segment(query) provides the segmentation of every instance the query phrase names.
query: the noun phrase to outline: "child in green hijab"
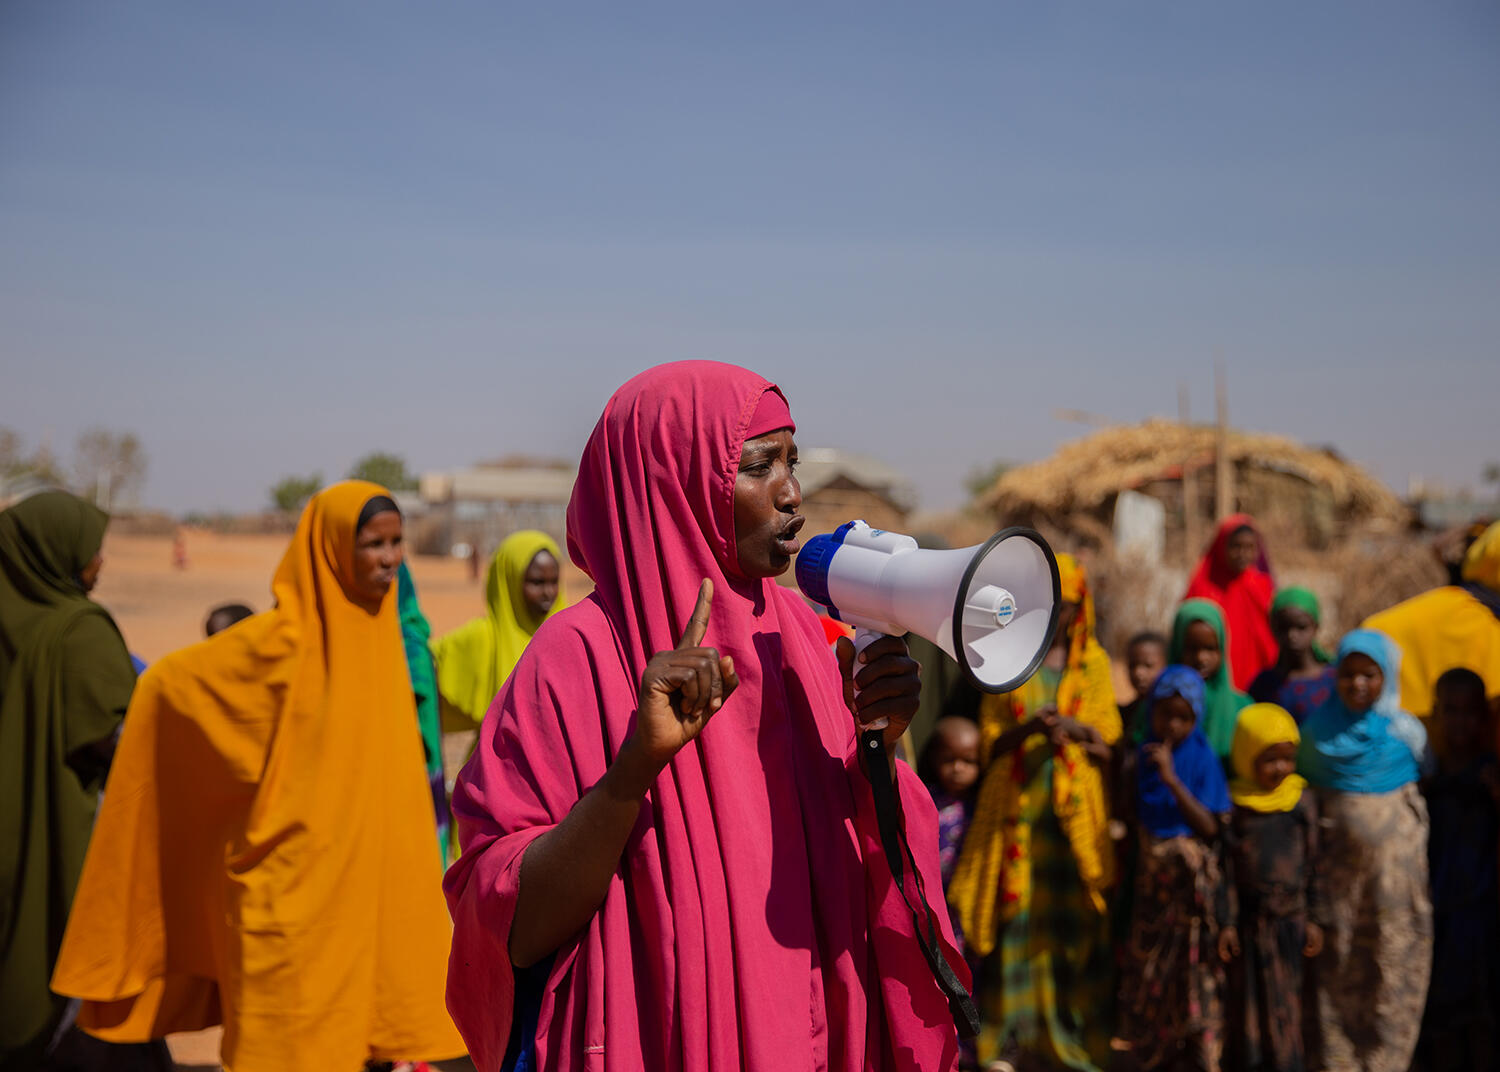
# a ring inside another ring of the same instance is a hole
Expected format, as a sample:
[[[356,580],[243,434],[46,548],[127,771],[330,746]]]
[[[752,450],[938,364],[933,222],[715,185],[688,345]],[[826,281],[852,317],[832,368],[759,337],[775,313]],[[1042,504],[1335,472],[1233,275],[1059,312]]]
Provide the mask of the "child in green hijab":
[[[1334,677],[1330,656],[1316,641],[1321,616],[1317,597],[1308,589],[1299,586],[1280,589],[1271,604],[1270,625],[1279,648],[1278,661],[1257,675],[1248,688],[1249,694],[1256,702],[1277,704],[1287,710],[1298,724],[1327,700],[1332,692]]]
[[[1210,599],[1193,598],[1183,601],[1174,620],[1168,662],[1188,666],[1199,672],[1205,683],[1203,730],[1216,754],[1227,762],[1230,753],[1238,712],[1252,702],[1249,696],[1233,688],[1227,631],[1222,609]]]

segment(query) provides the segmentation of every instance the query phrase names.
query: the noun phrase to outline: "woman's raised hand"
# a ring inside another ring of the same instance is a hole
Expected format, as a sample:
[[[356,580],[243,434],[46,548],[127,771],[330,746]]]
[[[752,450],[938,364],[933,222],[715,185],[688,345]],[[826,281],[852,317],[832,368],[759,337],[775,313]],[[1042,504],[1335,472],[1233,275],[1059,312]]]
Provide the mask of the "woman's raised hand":
[[[633,735],[634,744],[657,771],[666,765],[677,752],[700,733],[707,722],[736,688],[739,682],[730,657],[720,655],[716,648],[700,646],[708,626],[713,590],[712,582],[706,578],[701,584],[695,608],[676,648],[654,654],[643,672],[638,695],[637,723]]]

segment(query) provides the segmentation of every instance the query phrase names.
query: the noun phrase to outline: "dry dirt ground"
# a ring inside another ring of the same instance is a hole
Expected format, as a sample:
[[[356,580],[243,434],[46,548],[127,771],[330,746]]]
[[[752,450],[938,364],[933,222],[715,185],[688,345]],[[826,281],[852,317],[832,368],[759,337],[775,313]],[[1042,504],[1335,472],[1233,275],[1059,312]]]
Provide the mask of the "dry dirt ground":
[[[112,612],[130,650],[148,663],[203,638],[203,620],[212,607],[225,602],[242,602],[259,611],[271,608],[271,578],[288,543],[286,536],[226,535],[191,529],[186,534],[187,568],[174,567],[171,538],[108,534],[103,551],[105,563],[94,597]],[[409,560],[423,609],[436,636],[484,613],[482,582],[470,579],[467,563],[455,559],[416,557]],[[185,1069],[217,1069],[220,1030],[169,1037],[174,1059]],[[570,565],[565,565],[564,586],[571,600],[589,591],[589,580]],[[450,766],[462,761],[468,746],[468,735],[453,735],[447,749]]]

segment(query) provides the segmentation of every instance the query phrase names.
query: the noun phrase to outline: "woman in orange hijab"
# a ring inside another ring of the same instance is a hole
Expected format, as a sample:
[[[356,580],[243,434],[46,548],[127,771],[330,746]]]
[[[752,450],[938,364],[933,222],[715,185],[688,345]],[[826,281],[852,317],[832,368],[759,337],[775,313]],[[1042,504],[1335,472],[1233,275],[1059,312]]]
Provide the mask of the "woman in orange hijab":
[[[441,865],[414,704],[397,617],[394,579],[402,558],[400,514],[383,487],[353,480],[330,487],[311,499],[272,582],[276,608],[157,662],[140,680],[131,703],[53,980],[54,991],[83,999],[79,1026],[108,1041],[136,1041],[223,1023],[222,1063],[233,1072],[360,1068],[366,1060],[448,1059],[465,1049],[443,1006],[450,927],[441,891]]]

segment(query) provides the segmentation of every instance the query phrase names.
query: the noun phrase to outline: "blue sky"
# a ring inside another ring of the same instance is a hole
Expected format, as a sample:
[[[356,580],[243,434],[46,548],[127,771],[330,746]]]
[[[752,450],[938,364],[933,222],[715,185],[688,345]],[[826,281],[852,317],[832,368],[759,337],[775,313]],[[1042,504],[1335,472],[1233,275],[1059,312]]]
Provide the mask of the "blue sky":
[[[114,4],[11,0],[0,7],[0,423],[66,454],[80,429],[100,424],[141,434],[151,461],[145,500],[169,510],[260,507],[278,476],[316,471],[336,477],[368,449],[394,450],[422,469],[519,452],[575,457],[611,390],[658,360],[705,356],[749,365],[784,384],[806,444],[836,444],[876,454],[913,477],[928,508],[956,504],[965,471],[994,459],[1032,460],[1084,430],[1052,416],[1062,406],[1126,420],[1176,413],[1177,382],[1189,380],[1196,416],[1210,415],[1214,354],[1227,364],[1234,423],[1337,446],[1401,490],[1412,473],[1471,483],[1500,452],[1500,8],[1488,3],[974,4]]]

